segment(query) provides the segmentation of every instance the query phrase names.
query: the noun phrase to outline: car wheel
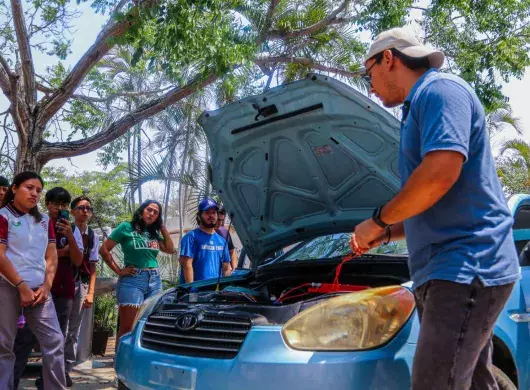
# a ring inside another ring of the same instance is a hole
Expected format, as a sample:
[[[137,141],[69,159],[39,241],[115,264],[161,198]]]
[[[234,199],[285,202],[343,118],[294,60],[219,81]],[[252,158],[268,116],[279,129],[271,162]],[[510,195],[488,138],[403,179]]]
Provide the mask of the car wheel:
[[[497,382],[499,389],[500,390],[517,390],[517,388],[511,380],[502,370],[495,366],[494,365],[492,371]]]

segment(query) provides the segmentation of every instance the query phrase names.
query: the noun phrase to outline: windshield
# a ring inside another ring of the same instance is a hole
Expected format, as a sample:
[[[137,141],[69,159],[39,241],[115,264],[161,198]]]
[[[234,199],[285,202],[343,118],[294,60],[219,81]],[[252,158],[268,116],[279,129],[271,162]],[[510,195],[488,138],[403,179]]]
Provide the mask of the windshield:
[[[351,253],[349,246],[349,242],[352,232],[343,233],[321,236],[307,241],[297,246],[277,259],[274,263],[281,262],[307,260],[323,259],[343,257]],[[405,240],[394,242],[372,249],[367,253],[371,254],[392,255],[400,255],[407,256],[408,252]]]

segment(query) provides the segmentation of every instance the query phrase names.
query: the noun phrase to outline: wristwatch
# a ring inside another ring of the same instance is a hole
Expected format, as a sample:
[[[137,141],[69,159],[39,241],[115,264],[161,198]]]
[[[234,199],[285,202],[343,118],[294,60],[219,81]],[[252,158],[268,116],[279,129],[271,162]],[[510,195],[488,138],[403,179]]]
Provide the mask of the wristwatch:
[[[381,213],[383,206],[378,206],[374,211],[372,216],[372,220],[379,226],[384,229],[385,229],[391,224],[387,224],[381,220],[380,215],[381,217]]]

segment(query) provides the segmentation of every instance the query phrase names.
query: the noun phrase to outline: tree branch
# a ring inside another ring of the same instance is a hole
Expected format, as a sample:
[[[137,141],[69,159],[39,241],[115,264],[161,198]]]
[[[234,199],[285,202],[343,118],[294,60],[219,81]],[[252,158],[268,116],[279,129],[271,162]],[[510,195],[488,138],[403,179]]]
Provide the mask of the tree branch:
[[[332,24],[345,23],[349,20],[341,17],[339,21],[337,21],[337,16],[347,8],[351,0],[344,0],[342,4],[336,9],[330,13],[327,17],[312,25],[308,27],[299,30],[287,31],[283,32],[279,30],[274,30],[269,33],[267,37],[269,39],[290,39],[302,36],[310,35],[325,28],[326,27]]]
[[[256,59],[254,62],[257,64],[280,63],[294,63],[304,65],[317,70],[330,72],[347,77],[358,77],[364,74],[364,70],[354,71],[350,71],[345,69],[323,65],[315,62],[308,58],[300,57],[296,57],[279,56],[275,57],[268,57]]]
[[[115,93],[102,97],[93,97],[80,94],[72,94],[71,98],[93,103],[105,103],[110,101],[118,97],[133,97],[148,96],[166,92],[170,89],[175,87],[169,86],[164,88],[148,91],[141,91],[119,92]],[[46,86],[40,83],[37,83],[37,89],[41,92],[47,94],[51,94],[57,91],[52,88]]]
[[[271,0],[271,2],[268,9],[265,22],[262,28],[259,36],[256,42],[257,46],[263,43],[266,39],[270,28],[272,24],[272,20],[274,15],[275,10],[280,1],[281,0]]]
[[[164,95],[142,105],[135,110],[112,123],[104,131],[86,139],[62,143],[62,142],[55,143],[43,142],[43,146],[41,156],[41,161],[43,164],[53,159],[77,156],[91,152],[115,140],[127,132],[130,128],[144,120],[162,111],[172,105],[201,89],[211,84],[220,77],[212,73],[205,77],[198,77],[183,87],[175,87]]]
[[[59,110],[70,97],[77,88],[88,73],[99,60],[110,51],[115,44],[111,39],[121,35],[133,24],[126,17],[123,21],[113,24],[106,28],[100,33],[95,42],[82,57],[74,67],[71,72],[66,78],[60,88],[53,92],[47,101],[43,101],[44,107],[38,120],[40,125],[45,125]]]
[[[8,75],[3,67],[0,67],[0,88],[6,97],[11,101],[11,95],[10,80],[9,75]]]
[[[22,84],[25,94],[25,99],[30,111],[36,106],[37,96],[35,77],[35,72],[29,40],[24,17],[24,13],[22,7],[21,0],[11,0],[12,14],[16,33],[19,52],[21,59],[23,78]]]

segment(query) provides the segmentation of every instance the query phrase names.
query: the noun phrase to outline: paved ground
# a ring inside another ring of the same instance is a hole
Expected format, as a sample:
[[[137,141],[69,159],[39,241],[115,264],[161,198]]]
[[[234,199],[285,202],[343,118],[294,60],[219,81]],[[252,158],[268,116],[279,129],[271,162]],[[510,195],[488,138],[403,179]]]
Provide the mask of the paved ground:
[[[74,383],[72,389],[87,390],[113,390],[117,388],[114,382],[115,375],[113,367],[114,349],[115,338],[109,339],[105,356],[95,356],[90,360],[76,367],[72,373],[71,377]],[[34,384],[35,380],[39,374],[40,369],[40,365],[35,363],[29,365],[26,370],[23,378],[19,386],[18,390],[35,390],[36,388]]]

